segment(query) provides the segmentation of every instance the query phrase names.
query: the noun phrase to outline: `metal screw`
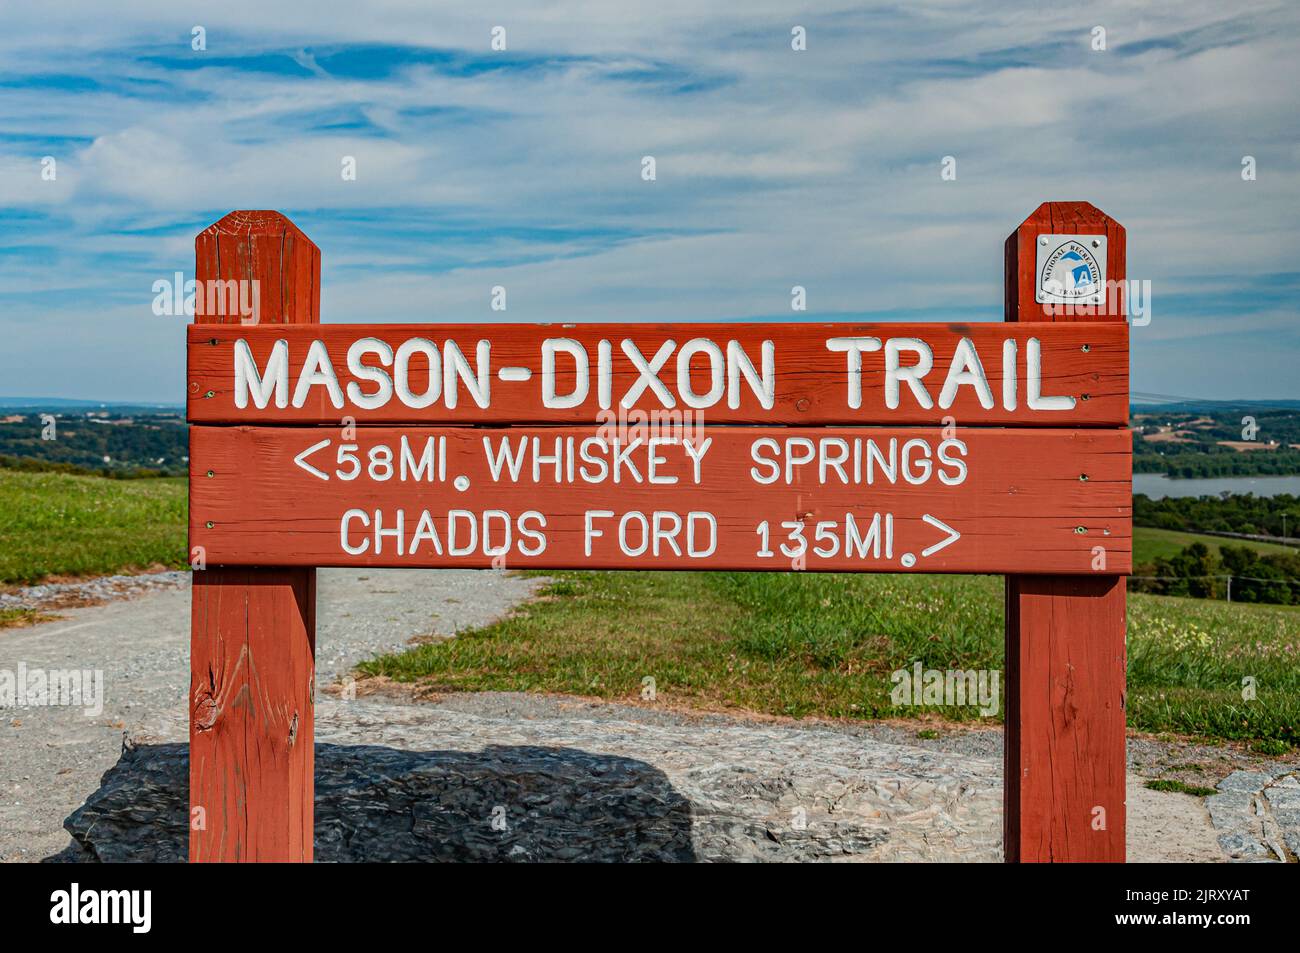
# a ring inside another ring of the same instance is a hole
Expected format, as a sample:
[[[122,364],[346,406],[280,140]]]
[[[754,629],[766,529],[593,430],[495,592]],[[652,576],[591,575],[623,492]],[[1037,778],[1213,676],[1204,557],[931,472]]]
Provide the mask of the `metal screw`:
[[[1081,473],[1078,479],[1082,482],[1085,482],[1089,480],[1089,476],[1085,473]]]
[[[1048,239],[1045,237],[1040,237],[1039,244],[1045,246],[1048,244]]]
[[[1100,241],[1097,239],[1093,239],[1091,243],[1094,248],[1100,248]]]
[[[1075,527],[1074,534],[1082,535],[1087,532],[1086,527],[1080,525]]]
[[[211,390],[206,392],[205,397],[209,399],[215,397],[215,392]]]
[[[215,523],[211,521],[207,521],[205,525],[206,525],[206,528],[210,529],[214,528]]]
[[[211,478],[215,475],[213,470],[209,469],[206,473],[207,478]]]
[[[1081,399],[1084,401],[1090,401],[1090,394],[1086,393],[1081,394]]]
[[[213,346],[217,346],[219,344],[219,340],[216,337],[209,339],[208,343]]]
[[[1084,344],[1081,346],[1081,350],[1086,353],[1091,351],[1091,344]]]

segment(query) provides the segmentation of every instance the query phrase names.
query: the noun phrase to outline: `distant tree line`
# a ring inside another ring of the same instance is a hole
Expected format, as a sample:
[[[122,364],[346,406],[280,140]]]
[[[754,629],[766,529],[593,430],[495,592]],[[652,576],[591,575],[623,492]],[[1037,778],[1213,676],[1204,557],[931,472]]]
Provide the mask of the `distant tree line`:
[[[1264,553],[1246,546],[1221,546],[1217,556],[1207,545],[1197,542],[1170,558],[1157,558],[1153,562],[1136,566],[1129,582],[1129,590],[1163,595],[1213,599],[1231,598],[1233,602],[1300,605],[1300,553]]]
[[[1292,409],[1244,407],[1235,409],[1179,410],[1168,408],[1151,411],[1135,411],[1133,422],[1135,428],[1152,428],[1167,426],[1184,435],[1178,442],[1145,440],[1139,433],[1134,436],[1134,473],[1162,473],[1179,478],[1206,478],[1240,476],[1300,474],[1300,442],[1300,412]],[[1258,443],[1260,448],[1243,451],[1220,445],[1219,441]],[[1274,449],[1265,449],[1271,443]]]
[[[44,460],[12,456],[0,454],[0,470],[10,470],[22,472],[47,472],[100,477],[119,480],[170,477],[182,475],[160,469],[121,466],[110,469],[81,466],[76,464],[51,462]]]
[[[1245,476],[1283,476],[1300,474],[1300,451],[1288,448],[1269,451],[1239,452],[1230,448],[1198,445],[1201,449],[1182,449],[1187,445],[1163,444],[1159,446],[1180,448],[1162,452],[1151,449],[1152,445],[1138,438],[1134,443],[1133,469],[1135,473],[1162,473],[1174,478],[1215,478]]]
[[[0,457],[74,467],[75,471],[120,478],[161,475],[185,475],[188,469],[188,426],[175,414],[96,417],[78,414],[55,415],[52,425],[38,413],[5,415],[0,412],[0,417],[21,417],[0,423]],[[4,463],[11,468],[19,465],[14,463]]]
[[[1134,525],[1191,532],[1224,532],[1251,535],[1282,537],[1285,523],[1286,534],[1292,537],[1300,536],[1300,496],[1281,494],[1274,496],[1257,496],[1253,494],[1223,494],[1216,496],[1150,498],[1143,494],[1136,494],[1133,499]]]

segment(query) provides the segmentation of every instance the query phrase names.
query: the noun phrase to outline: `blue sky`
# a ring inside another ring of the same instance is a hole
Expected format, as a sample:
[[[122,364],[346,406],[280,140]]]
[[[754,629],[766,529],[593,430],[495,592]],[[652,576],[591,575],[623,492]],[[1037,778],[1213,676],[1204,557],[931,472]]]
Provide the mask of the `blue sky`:
[[[791,320],[790,286],[807,287],[808,319],[1001,319],[1001,242],[1041,200],[1087,199],[1128,227],[1130,277],[1152,281],[1152,324],[1133,328],[1133,390],[1214,398],[1300,398],[1300,3],[1165,2],[1053,5],[936,0],[902,3],[747,3],[743,14],[704,2],[443,4],[423,2],[83,2],[8,7],[0,23],[0,395],[180,402],[183,390],[183,319],[152,314],[153,281],[193,269],[193,235],[232,208],[281,209],[322,247],[325,321]],[[508,288],[508,312],[489,310],[492,286]],[[792,26],[807,29],[807,51],[790,49]],[[643,155],[656,157],[657,181],[641,180]],[[1257,180],[1242,181],[1242,156],[1255,156]],[[940,179],[942,157],[957,158],[956,180]],[[504,26],[508,50],[491,50],[491,29]],[[342,156],[356,157],[356,181],[341,178]],[[41,179],[42,157],[56,158],[57,179]],[[205,28],[207,50],[191,49],[193,26]],[[1106,29],[1106,50],[1091,49],[1096,26]]]

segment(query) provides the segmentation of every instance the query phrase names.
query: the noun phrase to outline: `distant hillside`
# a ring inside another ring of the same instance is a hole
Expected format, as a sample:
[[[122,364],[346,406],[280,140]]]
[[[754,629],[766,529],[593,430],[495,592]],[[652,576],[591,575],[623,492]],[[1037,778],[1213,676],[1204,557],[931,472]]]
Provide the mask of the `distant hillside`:
[[[1216,403],[1197,409],[1187,405],[1157,407],[1136,405],[1132,410],[1133,449],[1134,473],[1164,473],[1172,477],[1191,478],[1300,474],[1300,411],[1261,403],[1229,405]]]
[[[1300,410],[1300,400],[1199,400],[1143,402],[1140,398],[1134,398],[1131,408],[1134,413],[1153,413],[1176,412],[1188,413],[1201,411],[1210,412],[1226,412],[1237,409],[1257,411],[1264,410]]]
[[[53,410],[68,412],[76,412],[108,410],[120,412],[134,410],[167,411],[183,411],[183,403],[161,403],[96,401],[50,397],[0,396],[0,410],[23,410],[32,411]]]
[[[188,430],[181,408],[158,409],[126,405],[82,407],[44,406],[0,409],[0,469],[49,469],[70,472],[94,472],[112,476],[184,475],[188,468]]]

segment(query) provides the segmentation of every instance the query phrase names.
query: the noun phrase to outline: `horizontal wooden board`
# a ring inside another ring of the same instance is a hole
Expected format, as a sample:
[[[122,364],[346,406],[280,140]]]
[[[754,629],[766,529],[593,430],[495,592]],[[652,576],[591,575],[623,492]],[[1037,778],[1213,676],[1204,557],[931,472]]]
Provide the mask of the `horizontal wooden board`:
[[[208,564],[433,567],[817,570],[1022,573],[1128,573],[1131,568],[1131,443],[1127,430],[714,427],[649,443],[654,434],[605,432],[589,427],[324,428],[195,426],[191,430],[190,543]],[[638,553],[647,527],[655,544]]]
[[[1005,425],[1060,427],[1124,426],[1128,420],[1128,328],[1123,322],[1107,324],[800,324],[356,325],[277,326],[195,325],[188,330],[188,417],[193,423],[340,424],[346,417],[362,423],[605,423],[620,414],[662,413],[710,423],[944,425],[951,416],[960,426]],[[908,343],[922,342],[932,367],[913,384],[888,372],[887,360],[904,369],[924,359]],[[948,402],[942,393],[950,373],[972,367],[972,351],[988,390],[957,376]],[[1039,396],[1071,398],[1069,409],[1031,407],[1030,378],[1039,380]],[[284,390],[260,394],[259,381],[279,379],[268,368],[283,350]],[[235,381],[238,365],[255,368],[241,389]],[[764,377],[764,342],[770,342],[771,374]],[[1028,360],[1034,347],[1039,351],[1038,372],[1032,375]],[[338,380],[336,389],[320,380],[324,367]],[[548,376],[542,358],[547,347],[555,354]],[[580,358],[586,360],[585,390],[576,371]],[[1003,351],[1007,340],[1016,342],[1011,364]],[[842,339],[867,339],[861,352]],[[548,380],[558,400],[543,399]],[[430,357],[442,380],[430,381]],[[481,370],[478,342],[487,342]]]

